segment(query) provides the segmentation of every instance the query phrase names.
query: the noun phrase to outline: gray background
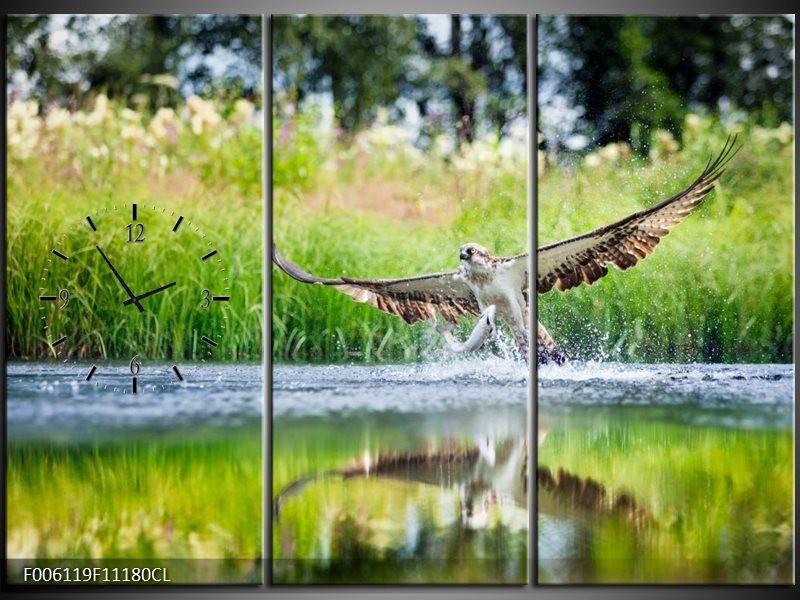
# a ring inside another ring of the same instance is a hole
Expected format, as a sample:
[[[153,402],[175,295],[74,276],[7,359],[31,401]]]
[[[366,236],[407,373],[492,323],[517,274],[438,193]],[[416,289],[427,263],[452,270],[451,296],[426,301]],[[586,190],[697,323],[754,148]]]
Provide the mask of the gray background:
[[[693,14],[770,13],[789,13],[790,3],[772,0],[671,0],[667,2],[644,2],[633,0],[564,0],[554,1],[496,0],[487,3],[477,0],[400,0],[377,2],[350,0],[194,0],[190,2],[175,0],[77,0],[69,2],[53,0],[6,0],[7,14],[24,13],[240,13],[263,14],[318,13],[408,14],[413,13],[489,13],[526,14],[530,16],[529,51],[529,110],[531,131],[536,122],[535,89],[534,21],[536,13],[689,15]],[[57,588],[9,588],[3,585],[4,597],[18,596],[35,597],[67,596],[120,597],[126,594],[144,592],[158,598],[221,597],[319,598],[358,594],[389,599],[412,598],[451,599],[492,595],[507,598],[535,597],[550,598],[687,597],[709,598],[717,596],[744,598],[768,593],[771,597],[788,597],[793,586],[757,586],[743,587],[721,586],[556,586],[539,587],[532,583],[525,587],[460,586],[432,587],[424,586],[244,587],[104,588]],[[535,574],[535,504],[531,513],[530,575]],[[269,510],[265,508],[265,554],[270,553]],[[536,243],[536,219],[533,210],[529,219],[531,242]],[[532,375],[530,408],[535,418],[535,379]],[[268,27],[265,27],[265,67],[269,69]],[[269,268],[265,280],[265,304],[269,307]],[[271,177],[268,168],[265,172],[265,189],[269,195]],[[264,499],[271,497],[268,471]],[[271,104],[268,84],[265,88],[265,107]],[[265,213],[265,231],[270,232],[269,209]],[[5,238],[3,234],[3,259],[0,265],[5,275]],[[1,218],[5,235],[5,193]],[[535,185],[530,185],[530,200],[535,203]],[[269,165],[269,142],[265,146],[265,164]],[[5,391],[4,368],[0,390]],[[1,519],[5,525],[5,497]],[[534,182],[533,161],[529,181]],[[265,265],[269,263],[265,242]],[[271,346],[266,338],[265,349]],[[5,21],[2,30],[5,39]],[[266,326],[265,335],[271,330]]]

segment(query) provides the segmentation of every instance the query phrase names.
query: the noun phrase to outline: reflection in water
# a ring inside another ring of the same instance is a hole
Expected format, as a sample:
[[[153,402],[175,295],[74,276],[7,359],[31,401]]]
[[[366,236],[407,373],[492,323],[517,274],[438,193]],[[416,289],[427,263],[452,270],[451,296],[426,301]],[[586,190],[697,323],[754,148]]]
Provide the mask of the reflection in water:
[[[785,365],[588,365],[558,370],[540,369],[539,392],[539,468],[547,467],[554,473],[561,469],[585,481],[601,482],[604,492],[597,507],[569,500],[575,497],[540,485],[538,493],[538,578],[541,583],[589,583],[792,582],[793,573],[793,366]],[[623,497],[634,501],[647,515],[647,519],[631,519],[629,511],[611,510]]]
[[[457,494],[462,525],[471,528],[479,528],[489,524],[489,508],[496,505],[510,505],[525,509],[527,497],[527,448],[522,438],[505,440],[497,442],[488,438],[471,447],[459,447],[453,442],[447,444],[444,450],[438,452],[410,453],[391,452],[372,457],[367,450],[362,458],[347,467],[301,478],[283,487],[273,502],[273,511],[276,523],[280,520],[281,507],[292,497],[297,495],[317,480],[324,478],[336,478],[347,480],[359,477],[385,479],[421,483],[454,490]]]
[[[277,367],[274,372],[273,405],[273,576],[275,582],[381,582],[385,583],[524,582],[526,578],[528,516],[526,443],[527,383],[523,366],[499,362],[499,368],[466,368],[462,361],[443,366],[341,367]]]
[[[208,365],[204,368],[183,367],[184,382],[165,389],[152,389],[159,381],[151,365],[142,371],[140,394],[119,393],[125,379],[107,373],[96,377],[102,385],[85,384],[86,363],[10,363],[7,370],[7,405],[6,486],[8,499],[6,555],[18,561],[13,566],[20,573],[35,560],[39,566],[167,567],[173,582],[188,583],[257,582],[262,580],[263,518],[263,368],[256,365]]]

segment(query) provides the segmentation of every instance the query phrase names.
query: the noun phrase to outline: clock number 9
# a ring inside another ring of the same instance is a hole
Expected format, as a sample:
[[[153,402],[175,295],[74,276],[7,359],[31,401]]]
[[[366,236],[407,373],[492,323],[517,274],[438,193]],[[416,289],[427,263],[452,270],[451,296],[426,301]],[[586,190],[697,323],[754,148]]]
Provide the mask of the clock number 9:
[[[130,370],[131,374],[135,376],[136,374],[137,376],[140,371],[141,365],[137,360],[139,357],[139,355],[135,355],[131,360],[130,365]]]
[[[202,290],[203,299],[203,302],[200,307],[200,308],[205,310],[209,309],[211,302],[210,294],[210,290],[206,289]]]
[[[130,224],[126,226],[127,232],[128,232],[127,241],[129,243],[140,243],[145,241],[144,234],[144,225],[140,223],[135,224],[136,235],[135,239],[133,236],[134,224]]]
[[[59,299],[60,299],[62,303],[61,308],[65,308],[66,307],[68,303],[70,298],[70,294],[68,290],[66,289],[61,289],[59,292]]]

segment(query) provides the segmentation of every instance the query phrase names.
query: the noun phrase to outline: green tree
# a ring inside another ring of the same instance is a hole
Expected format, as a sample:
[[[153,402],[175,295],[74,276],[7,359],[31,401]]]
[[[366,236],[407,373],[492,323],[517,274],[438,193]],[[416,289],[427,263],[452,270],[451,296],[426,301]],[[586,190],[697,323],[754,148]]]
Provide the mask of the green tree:
[[[527,115],[527,79],[526,74],[527,56],[526,47],[527,25],[525,18],[515,16],[463,15],[450,15],[450,47],[440,49],[423,20],[418,37],[422,50],[431,62],[427,83],[429,88],[439,88],[438,97],[423,89],[418,94],[421,114],[426,114],[425,98],[442,98],[451,106],[452,122],[459,139],[472,141],[481,120],[486,128],[494,128],[501,133],[510,122]]]
[[[389,108],[391,119],[400,120],[404,115],[404,100],[415,104],[423,120],[422,136],[432,136],[445,130],[455,131],[459,140],[472,140],[480,127],[502,130],[515,119],[526,114],[526,20],[521,17],[470,16],[452,15],[449,19],[449,38],[445,44],[430,30],[429,21],[422,17],[349,16],[331,17],[276,17],[272,19],[273,45],[273,85],[277,95],[284,95],[289,103],[300,104],[312,93],[331,93],[337,123],[349,135],[372,122],[379,108]]]
[[[238,95],[256,96],[261,74],[262,38],[260,17],[232,15],[188,16],[117,16],[107,19],[90,16],[55,17],[46,15],[9,16],[7,52],[8,58],[7,84],[19,73],[26,73],[31,88],[29,93],[41,103],[80,104],[86,96],[102,91],[112,98],[128,101],[135,97],[142,99],[152,107],[173,104],[180,95],[180,88],[192,93],[207,93],[222,90],[236,90]],[[224,51],[236,55],[223,74],[213,77],[208,58]],[[57,34],[68,42],[58,44],[53,41]]]
[[[680,136],[684,116],[691,111],[732,114],[737,108],[747,111],[752,119],[769,127],[792,118],[792,77],[793,23],[783,16],[679,17],[593,17],[561,16],[539,19],[539,54],[538,73],[543,109],[565,100],[577,113],[571,131],[562,131],[561,137],[574,133],[586,135],[599,146],[615,141],[628,141],[642,154],[647,152],[653,128],[665,128]]]
[[[381,107],[393,108],[396,117],[401,113],[395,102],[404,94],[415,79],[415,67],[412,62],[415,28],[415,20],[410,17],[349,16],[277,17],[272,18],[273,59],[274,63],[273,84],[275,90],[285,93],[291,101],[299,104],[310,94],[327,92],[332,95],[335,118],[340,127],[350,134],[372,121]]]

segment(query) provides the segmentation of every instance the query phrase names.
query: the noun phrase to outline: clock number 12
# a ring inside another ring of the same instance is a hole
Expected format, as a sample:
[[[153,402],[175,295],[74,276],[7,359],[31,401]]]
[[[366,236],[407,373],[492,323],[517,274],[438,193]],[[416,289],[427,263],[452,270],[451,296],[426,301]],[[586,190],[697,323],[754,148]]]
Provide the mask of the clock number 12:
[[[145,241],[144,234],[144,225],[141,223],[131,224],[126,226],[127,232],[127,243],[140,243]],[[134,228],[136,232],[136,236],[134,238]]]

